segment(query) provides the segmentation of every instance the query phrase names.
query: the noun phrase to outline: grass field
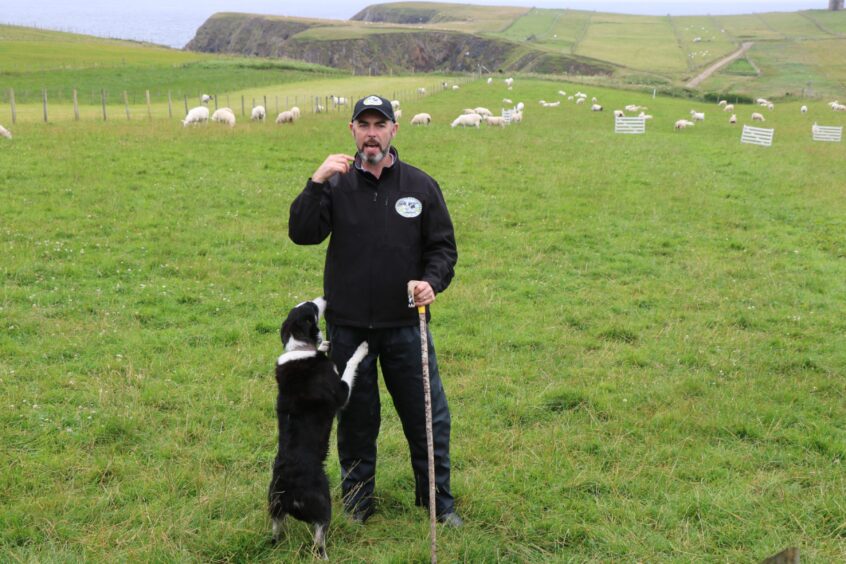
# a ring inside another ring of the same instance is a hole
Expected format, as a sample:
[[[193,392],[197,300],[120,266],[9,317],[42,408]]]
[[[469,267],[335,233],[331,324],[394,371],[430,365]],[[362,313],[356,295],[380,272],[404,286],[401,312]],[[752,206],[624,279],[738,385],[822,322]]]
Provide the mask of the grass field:
[[[439,531],[439,555],[443,562],[660,561],[755,562],[788,546],[800,546],[805,562],[846,560],[845,399],[846,189],[842,180],[843,145],[810,142],[810,124],[844,125],[845,117],[814,101],[805,117],[789,102],[766,115],[777,133],[772,149],[739,145],[739,133],[715,107],[600,88],[518,78],[513,91],[481,81],[402,104],[405,114],[396,143],[401,157],[438,178],[455,222],[460,257],[455,281],[433,306],[433,328],[453,417],[453,486],[466,527]],[[0,318],[0,554],[10,562],[124,561],[244,562],[309,561],[310,532],[293,521],[281,545],[271,548],[264,500],[275,444],[273,361],[280,352],[277,328],[288,308],[320,293],[324,246],[296,247],[286,237],[288,205],[327,153],[351,150],[346,112],[306,116],[292,127],[253,123],[185,128],[169,120],[20,122],[0,145]],[[364,528],[335,515],[327,540],[330,556],[340,562],[425,561],[428,551],[426,514],[413,506],[413,485],[404,438],[388,397],[384,397],[377,490],[380,511]],[[527,104],[524,123],[507,128],[451,129],[447,123],[467,105],[499,109],[504,95]],[[275,92],[295,92],[406,89],[410,84],[358,77],[283,84]],[[654,117],[645,136],[615,136],[610,110],[631,103],[646,104]],[[536,103],[580,88],[606,106],[602,114],[568,103],[545,109]],[[677,133],[671,125],[693,108],[706,111],[707,122]],[[420,110],[434,115],[431,128],[411,128],[407,119]],[[338,511],[338,457],[331,451],[328,468]],[[739,106],[741,123],[757,108]]]

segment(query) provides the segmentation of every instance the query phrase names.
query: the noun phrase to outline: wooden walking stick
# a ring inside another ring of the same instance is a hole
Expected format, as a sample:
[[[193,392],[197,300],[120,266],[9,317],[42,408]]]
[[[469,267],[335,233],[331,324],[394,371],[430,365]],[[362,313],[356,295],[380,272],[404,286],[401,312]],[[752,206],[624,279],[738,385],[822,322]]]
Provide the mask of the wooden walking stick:
[[[437,563],[436,548],[436,493],[434,455],[433,432],[431,394],[428,359],[428,337],[425,306],[416,306],[418,311],[421,341],[422,374],[424,397],[425,421],[427,446],[428,468],[429,497],[430,531],[430,551],[432,564]],[[414,290],[419,281],[410,281],[407,288],[408,294],[408,307],[415,307]]]

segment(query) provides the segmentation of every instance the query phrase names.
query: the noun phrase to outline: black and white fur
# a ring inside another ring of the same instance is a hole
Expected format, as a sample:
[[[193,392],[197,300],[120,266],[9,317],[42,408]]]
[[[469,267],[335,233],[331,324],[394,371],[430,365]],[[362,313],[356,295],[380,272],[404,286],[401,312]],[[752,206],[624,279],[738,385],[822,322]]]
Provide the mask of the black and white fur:
[[[314,545],[320,558],[327,559],[325,548],[325,534],[331,518],[331,503],[329,485],[324,465],[328,452],[332,423],[337,411],[346,405],[354,384],[358,365],[368,352],[367,342],[362,342],[347,363],[343,376],[339,376],[334,364],[325,353],[319,323],[327,303],[321,297],[312,301],[302,303],[291,310],[281,328],[281,336],[286,352],[277,359],[276,378],[278,385],[277,410],[279,441],[268,496],[274,543],[278,541],[283,521],[287,515],[314,525]]]

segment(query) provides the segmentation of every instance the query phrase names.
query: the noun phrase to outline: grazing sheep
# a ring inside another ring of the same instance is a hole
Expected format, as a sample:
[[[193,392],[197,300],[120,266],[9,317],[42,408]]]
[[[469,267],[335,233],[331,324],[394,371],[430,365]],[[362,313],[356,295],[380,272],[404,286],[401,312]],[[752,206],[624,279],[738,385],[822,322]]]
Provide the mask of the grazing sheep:
[[[503,98],[502,100],[502,104],[503,103],[511,105],[513,104],[513,101],[511,99],[507,98]]]
[[[694,126],[695,124],[694,122],[686,120],[687,119],[681,119],[677,121],[676,121],[674,125],[675,129],[678,130]]]
[[[290,110],[294,116],[295,120],[300,118],[301,117],[301,113],[300,109],[296,106],[293,106]]]
[[[230,126],[230,127],[234,127],[236,123],[235,113],[228,107],[223,107],[225,108],[220,108],[213,113],[210,119],[215,122],[224,123]]]
[[[395,120],[399,120],[402,116],[402,110],[400,109],[398,109],[394,112],[395,116]]]
[[[841,112],[846,111],[846,105],[838,103],[837,103],[832,106],[833,111]]]
[[[453,85],[452,88],[452,90],[458,90],[460,89],[459,85]]]
[[[393,110],[396,111],[399,109],[400,109],[401,104],[399,100],[391,100],[390,103],[392,107]]]
[[[735,108],[734,104],[727,104],[723,107],[723,111],[726,112],[733,112]]]
[[[425,95],[427,91],[426,92],[426,88],[422,87],[418,87],[417,89],[417,93],[420,95]]]
[[[288,110],[289,111],[284,111],[279,113],[275,121],[276,124],[292,123],[296,120],[292,111]]]
[[[542,102],[543,107],[557,107],[560,105],[560,101],[555,101],[557,102]]]
[[[697,121],[704,121],[705,117],[705,116],[704,112],[696,112],[695,110],[691,110],[690,113],[694,122]]]
[[[621,117],[625,117],[624,111],[618,109],[613,112],[615,118]]]
[[[737,119],[736,114],[732,114],[730,118],[729,119],[729,123],[731,124],[735,124],[737,123]]]
[[[808,112],[808,108],[806,105],[802,105],[800,109],[800,112],[803,113],[803,114]]]
[[[496,126],[505,127],[506,125],[505,118],[501,116],[494,116],[485,116],[485,120],[488,126]]]
[[[570,95],[572,96],[568,96],[567,99],[568,101],[572,101],[574,100],[574,96]]]
[[[193,108],[187,113],[185,119],[181,121],[184,127],[190,124],[199,123],[208,121],[209,117],[209,111],[207,107],[203,106],[199,106]]]
[[[514,79],[511,77],[504,79],[505,84],[509,87],[512,87],[513,85]]]
[[[771,102],[769,102],[766,106],[768,110],[774,110],[774,104]]]
[[[466,115],[467,114],[471,114],[475,113],[475,110],[470,108],[466,108],[462,110],[462,113]]]
[[[587,98],[581,97],[580,97],[576,99],[576,104],[581,104],[585,103],[586,99]]]
[[[413,116],[411,120],[411,125],[424,125],[428,126],[431,122],[431,115],[427,113],[418,113]]]
[[[266,111],[263,105],[257,105],[252,109],[251,114],[251,120],[257,120],[264,121],[266,116]]]
[[[579,91],[580,92],[575,93],[575,96],[578,98],[586,98],[587,96],[587,94],[583,93]]]
[[[765,119],[763,115],[757,112],[753,112],[751,116],[752,121],[758,121],[765,122]]]
[[[11,132],[1,125],[0,126],[0,137],[6,138],[8,139],[12,139],[12,135]]]
[[[761,105],[763,106],[768,104],[769,102],[769,101],[763,98],[759,98],[757,99],[756,100],[756,104]]]
[[[727,100],[721,100],[718,102],[718,106],[723,107],[724,107],[728,104]]]
[[[839,104],[839,102],[840,101],[836,100],[828,103],[828,104],[832,109],[835,106]]]
[[[325,106],[322,106],[324,105],[318,103],[315,107],[315,113],[322,113],[326,111]]]
[[[489,77],[488,79],[487,77],[486,83],[489,85],[493,83],[493,78]]]
[[[349,102],[347,98],[330,95],[330,100],[334,106],[341,106],[348,105]]]
[[[591,107],[591,111],[596,111],[594,112],[603,111],[603,107],[601,105],[594,103]]]
[[[599,100],[595,97],[592,97],[592,103],[597,103],[598,101]]]
[[[638,116],[639,117],[644,118],[644,120],[649,120],[653,119],[653,116],[645,113],[646,112],[641,111]]]
[[[202,94],[201,97],[201,103],[203,104],[207,104],[210,102],[211,98],[211,96],[206,94]]]
[[[565,91],[560,90],[559,89],[558,94],[563,97],[567,95]]]
[[[475,108],[473,113],[479,114],[483,117],[486,117],[494,115],[493,114],[489,109],[482,107],[479,107]]]
[[[523,116],[522,111],[514,111],[512,114],[511,119],[511,123],[517,123],[522,122],[522,118]]]
[[[631,104],[625,106],[625,110],[631,112],[637,112],[639,111],[649,109],[647,108],[648,107]]]
[[[516,106],[516,110],[522,112],[524,108],[524,106],[523,102],[518,102]]]
[[[451,124],[451,127],[455,128],[456,126],[469,127],[475,127],[479,129],[482,118],[479,114],[462,114],[455,119]]]

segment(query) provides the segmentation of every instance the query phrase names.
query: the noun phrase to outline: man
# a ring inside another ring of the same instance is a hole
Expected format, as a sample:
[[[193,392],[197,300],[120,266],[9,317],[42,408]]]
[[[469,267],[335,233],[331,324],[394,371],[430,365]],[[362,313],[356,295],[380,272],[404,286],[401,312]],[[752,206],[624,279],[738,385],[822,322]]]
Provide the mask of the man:
[[[447,288],[454,274],[457,252],[451,219],[438,184],[424,172],[399,160],[398,153],[391,143],[399,128],[389,100],[373,95],[356,102],[349,127],[357,150],[356,155],[332,154],[318,167],[290,209],[289,236],[295,244],[318,244],[331,234],[325,262],[324,291],[328,304],[325,314],[332,357],[340,372],[360,341],[367,340],[370,352],[361,364],[349,403],[339,416],[337,436],[345,510],[361,524],[373,513],[377,443],[380,424],[380,405],[376,364],[378,359],[386,386],[400,418],[410,451],[418,505],[428,506],[428,465],[418,316],[415,308],[408,308],[407,282],[419,281],[414,290],[415,305],[429,305]],[[450,526],[461,526],[450,489],[450,415],[436,360],[434,344],[429,335],[429,366],[431,383],[436,485],[436,508],[439,521]]]

